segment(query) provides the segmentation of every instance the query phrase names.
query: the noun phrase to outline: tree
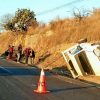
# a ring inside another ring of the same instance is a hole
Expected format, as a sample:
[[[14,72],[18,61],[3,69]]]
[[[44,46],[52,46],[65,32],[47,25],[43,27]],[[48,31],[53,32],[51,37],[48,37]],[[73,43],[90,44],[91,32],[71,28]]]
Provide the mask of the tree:
[[[37,26],[38,23],[37,23],[34,12],[27,9],[19,9],[15,12],[15,16],[4,25],[4,27],[6,30],[17,31],[27,31],[28,27],[32,25]]]

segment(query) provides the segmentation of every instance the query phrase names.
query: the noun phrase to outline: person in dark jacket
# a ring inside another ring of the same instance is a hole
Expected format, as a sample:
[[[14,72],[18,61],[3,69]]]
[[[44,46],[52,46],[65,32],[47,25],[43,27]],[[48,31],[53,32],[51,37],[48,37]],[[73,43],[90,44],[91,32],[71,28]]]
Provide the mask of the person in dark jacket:
[[[34,64],[35,53],[33,49],[30,49],[30,59],[31,65]]]

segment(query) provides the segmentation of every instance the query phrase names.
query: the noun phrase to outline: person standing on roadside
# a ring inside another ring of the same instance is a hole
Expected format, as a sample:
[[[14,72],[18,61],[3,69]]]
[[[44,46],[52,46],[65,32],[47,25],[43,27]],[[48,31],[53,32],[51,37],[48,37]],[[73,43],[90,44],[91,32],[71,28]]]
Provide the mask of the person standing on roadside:
[[[13,46],[10,46],[9,44],[9,59],[11,59],[13,54],[13,48],[14,50]]]
[[[30,49],[30,59],[31,65],[34,64],[35,53],[33,49]]]
[[[30,49],[28,48],[26,48],[25,51],[25,63],[28,64],[28,61],[30,53]]]
[[[7,59],[10,59],[10,49],[11,45],[8,45],[7,54]]]
[[[17,58],[17,62],[20,62],[21,61],[22,53],[22,45],[20,43],[18,47]]]

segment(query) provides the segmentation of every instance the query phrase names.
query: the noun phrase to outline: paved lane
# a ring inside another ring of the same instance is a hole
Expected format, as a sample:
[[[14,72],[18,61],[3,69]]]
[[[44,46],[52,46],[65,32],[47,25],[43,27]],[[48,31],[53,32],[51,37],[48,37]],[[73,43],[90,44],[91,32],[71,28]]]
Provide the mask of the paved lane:
[[[5,60],[1,60],[0,58],[0,92],[0,100],[100,100],[100,89],[95,87],[95,86],[84,83],[77,80],[73,80],[68,78],[58,77],[60,76],[55,76],[46,72],[47,88],[52,92],[45,94],[37,94],[32,91],[37,88],[37,84],[39,79],[39,75],[40,71],[36,68],[33,68],[25,66],[21,64],[17,64],[13,62],[6,62]]]

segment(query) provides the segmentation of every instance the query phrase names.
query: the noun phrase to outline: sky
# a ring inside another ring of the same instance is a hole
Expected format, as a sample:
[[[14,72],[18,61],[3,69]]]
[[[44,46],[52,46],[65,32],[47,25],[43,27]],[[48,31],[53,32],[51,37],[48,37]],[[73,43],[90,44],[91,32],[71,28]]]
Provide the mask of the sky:
[[[0,0],[0,17],[7,14],[15,14],[15,10],[16,12],[18,8],[26,8],[31,10],[32,12],[33,10],[36,15],[36,18],[38,22],[49,23],[51,21],[56,19],[57,18],[61,18],[61,19],[65,18],[69,18],[73,16],[73,11],[77,11],[77,9],[82,10],[80,11],[85,10],[91,10],[92,12],[93,8],[100,8],[100,0]]]

